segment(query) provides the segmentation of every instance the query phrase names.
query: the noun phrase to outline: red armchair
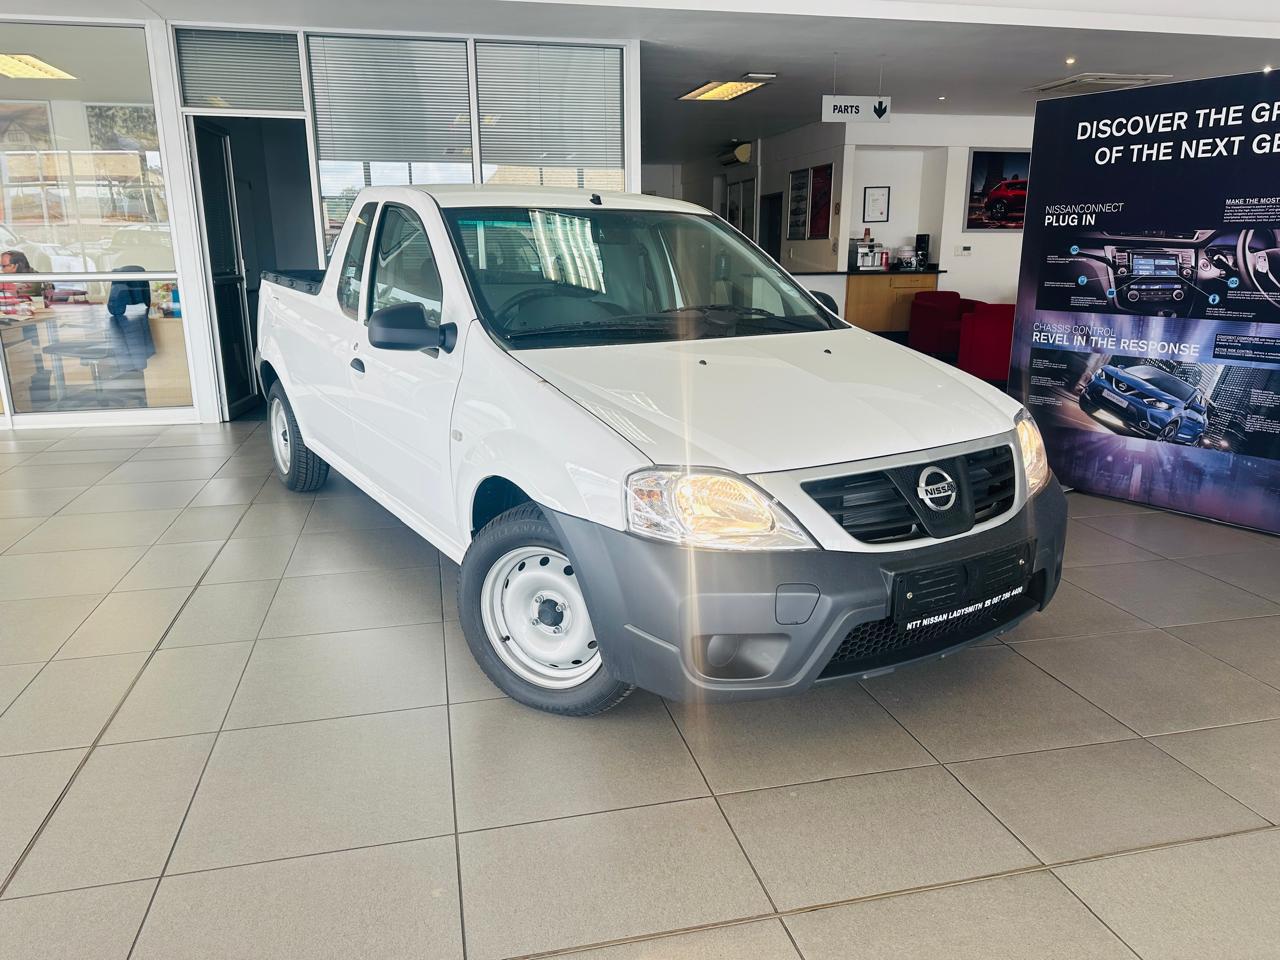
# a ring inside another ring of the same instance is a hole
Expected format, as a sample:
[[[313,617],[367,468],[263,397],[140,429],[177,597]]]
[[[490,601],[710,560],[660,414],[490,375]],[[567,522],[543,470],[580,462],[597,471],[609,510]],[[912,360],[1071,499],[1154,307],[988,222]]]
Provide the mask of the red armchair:
[[[961,298],[957,291],[921,291],[914,296],[911,307],[907,343],[913,349],[935,356],[954,357],[959,351],[962,314],[974,309],[978,302]]]
[[[1003,384],[1008,378],[1014,330],[1015,308],[1013,304],[981,304],[962,317],[957,365],[966,372],[986,381]]]

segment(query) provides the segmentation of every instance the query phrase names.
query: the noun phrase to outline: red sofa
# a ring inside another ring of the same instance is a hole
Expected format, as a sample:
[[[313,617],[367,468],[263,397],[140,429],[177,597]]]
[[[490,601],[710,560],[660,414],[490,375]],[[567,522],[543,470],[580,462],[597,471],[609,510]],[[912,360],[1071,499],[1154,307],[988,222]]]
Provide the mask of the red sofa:
[[[976,308],[978,301],[962,299],[957,291],[921,291],[914,296],[911,306],[907,342],[911,348],[930,355],[951,358],[957,355],[960,347],[961,317]]]
[[[957,365],[967,373],[990,382],[1004,384],[1008,378],[1014,330],[1015,308],[1013,304],[992,304],[980,303],[962,317]]]

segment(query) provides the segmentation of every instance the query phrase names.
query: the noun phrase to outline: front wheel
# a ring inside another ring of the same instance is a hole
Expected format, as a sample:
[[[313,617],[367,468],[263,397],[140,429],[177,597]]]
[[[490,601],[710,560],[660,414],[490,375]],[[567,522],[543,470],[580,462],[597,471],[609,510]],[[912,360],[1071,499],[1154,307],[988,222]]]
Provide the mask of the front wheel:
[[[1180,425],[1177,420],[1172,420],[1160,431],[1158,439],[1163,442],[1177,442]]]
[[[493,519],[476,537],[463,560],[458,585],[460,618],[471,653],[486,675],[508,696],[536,709],[564,715],[585,716],[602,712],[622,701],[635,688],[611,676],[601,655],[576,571],[549,523],[535,504],[522,504]]]

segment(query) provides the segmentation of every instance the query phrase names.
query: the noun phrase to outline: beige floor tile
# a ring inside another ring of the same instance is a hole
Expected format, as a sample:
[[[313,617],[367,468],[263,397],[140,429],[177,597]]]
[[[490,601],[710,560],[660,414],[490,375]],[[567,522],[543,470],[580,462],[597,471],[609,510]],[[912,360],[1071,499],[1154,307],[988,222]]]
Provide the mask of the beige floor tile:
[[[226,960],[230,958],[270,958],[274,960],[350,960],[357,957],[400,960],[460,960],[462,952],[455,854],[453,838],[440,838],[165,878],[160,887],[132,960],[181,957],[185,960]]]
[[[1179,639],[1159,630],[1099,637],[1044,641],[1019,645],[1020,652],[1118,720],[1145,736],[1211,726],[1280,717],[1280,692],[1211,657]]]
[[[1144,514],[1153,512],[1150,508],[1142,504],[1074,492],[1067,495],[1068,515],[1073,518],[1079,518],[1134,514]]]
[[[226,540],[248,507],[240,503],[221,506],[187,507],[161,537],[159,544],[200,541]]]
[[[223,547],[212,566],[204,578],[203,583],[209,584],[280,578],[294,552],[297,536],[285,536],[229,540]]]
[[[1245,618],[1280,614],[1280,606],[1171,560],[1132,564],[1115,564],[1099,567],[1076,567],[1064,571],[1065,579],[1157,626],[1163,626]]]
[[[227,718],[227,727],[244,727],[365,714],[437,705],[445,702],[444,666],[440,624],[423,624],[408,626],[260,641],[246,670]]]
[[[283,580],[262,629],[263,637],[301,635],[440,621],[440,599],[435,584],[435,567],[290,578]]]
[[[444,619],[449,620],[456,620],[460,619],[457,599],[458,579],[460,572],[460,566],[441,554],[440,563],[440,574],[442,603]]]
[[[141,462],[175,460],[210,460],[220,458],[219,463],[232,456],[239,447],[239,442],[232,441],[225,444],[220,443],[203,445],[173,446],[150,446],[140,450],[130,458],[134,462]]]
[[[1110,534],[1081,520],[1069,520],[1064,561],[1066,567],[1158,560],[1160,556]],[[1113,518],[1108,518],[1098,523],[1105,528]]]
[[[202,541],[198,542],[156,545],[148,549],[139,561],[120,582],[116,590],[123,591],[145,590],[178,587],[192,587],[200,581],[223,545],[223,541]]]
[[[40,454],[29,453],[5,452],[3,446],[0,446],[0,473],[31,460]]]
[[[361,493],[352,496],[328,497],[321,491],[309,515],[303,532],[308,535],[341,531],[374,528],[394,528],[402,526],[401,522],[382,507]]]
[[[56,513],[85,491],[85,487],[59,488],[0,490],[0,518],[48,517]]]
[[[156,884],[150,880],[21,899],[0,901],[0,957],[4,960],[126,960]]]
[[[779,920],[767,920],[736,924],[683,934],[578,952],[568,955],[573,960],[801,960]]]
[[[104,735],[103,742],[109,743],[215,732],[220,728],[253,644],[244,642],[159,650],[151,660]]]
[[[9,601],[0,603],[0,664],[34,662],[48,660],[102,600],[100,595]]]
[[[422,567],[438,565],[438,552],[420,536],[407,528],[384,528],[375,530],[354,530],[325,534],[307,534],[302,536],[285,575],[290,577],[400,568],[413,566]]]
[[[5,893],[8,898],[160,876],[214,738],[208,735],[99,747],[89,757]]]
[[[42,524],[43,520],[37,517],[12,518],[0,519],[0,553],[4,552],[10,547],[20,541]]]
[[[155,435],[141,430],[127,433],[112,433],[106,428],[98,428],[88,432],[63,438],[47,448],[54,451],[124,449],[135,451],[148,445],[153,441]]]
[[[1280,830],[1219,839],[1065,867],[1054,872],[1107,924],[1145,960],[1227,960],[1262,960],[1275,957],[1280,938],[1280,910],[1275,909],[1276,891],[1280,889]]]
[[[0,666],[0,715],[4,712],[16,699],[43,668],[43,663],[25,663],[12,665]],[[0,720],[0,726],[4,721]]]
[[[807,960],[1002,960],[1134,960],[1134,954],[1050,874],[1038,873],[990,880],[825,909],[788,917],[785,922]]]
[[[865,682],[868,689],[887,710],[937,758],[946,762],[1130,738],[1133,732],[1006,646],[966,650],[953,657],[923,664]]]
[[[1280,823],[1280,720],[1214,728],[1153,738],[1152,743],[1273,823]]]
[[[125,575],[146,550],[140,547],[83,550],[18,556],[9,555],[0,556],[0,600],[33,599],[109,592]]]
[[[223,457],[197,459],[132,460],[117,467],[101,479],[103,484],[163,482],[189,480],[207,480],[213,477],[227,459]]]
[[[156,541],[178,515],[177,510],[161,510],[51,517],[27,536],[10,548],[8,553],[12,555],[115,547],[148,546]]]
[[[1001,638],[1007,643],[1071,636],[1084,636],[1144,629],[1149,629],[1151,624],[1063,580],[1047,608],[1032,615]]]
[[[262,478],[235,478],[215,479],[208,481],[190,503],[192,507],[217,506],[242,504],[246,506],[252,502],[255,496],[264,487]]]
[[[111,464],[85,463],[43,465],[32,465],[28,463],[10,468],[0,475],[0,489],[38,489],[58,487],[90,486],[100,481],[114,469]]]
[[[472,830],[704,796],[708,788],[660,699],[637,692],[622,707],[588,721],[543,714],[506,699],[457,704],[450,708],[458,829]]]
[[[1169,627],[1168,632],[1192,644],[1201,650],[1274,687],[1280,688],[1280,617]]]
[[[27,465],[49,465],[91,463],[98,463],[116,466],[128,460],[134,454],[131,449],[110,449],[106,450],[87,450],[47,451],[25,455]]]
[[[0,878],[5,877],[16,862],[65,787],[84,754],[85,750],[68,750],[0,758],[0,872]]]
[[[198,587],[165,638],[162,647],[167,648],[249,640],[255,639],[278,586],[277,580],[212,585]]]
[[[1036,859],[942,767],[935,766],[724,796],[719,803],[778,908],[788,909],[984,875],[1037,864]]]
[[[286,501],[277,503],[255,503],[248,508],[232,535],[233,538],[282,537],[286,536],[296,538],[301,532],[304,523],[311,508],[311,503],[305,501],[301,502]]]
[[[754,789],[930,764],[934,759],[856,682],[844,682],[811,690],[801,696],[726,704],[670,703],[670,709],[703,773],[716,793]]]
[[[443,624],[449,701],[453,703],[499,698],[506,696],[488,678],[476,663],[464,636],[460,623],[455,620],[446,620]]]
[[[174,853],[169,872],[180,872],[441,835],[454,829],[445,707],[223,732],[220,736]]]
[[[62,512],[68,514],[77,514],[185,508],[205,484],[199,480],[145,483],[100,484],[84,492],[65,507]]]
[[[156,646],[178,614],[190,592],[188,587],[170,589],[112,593],[95,608],[57,653],[58,659],[142,652],[148,652]]]
[[[1171,559],[1233,553],[1259,548],[1280,549],[1280,537],[1240,529],[1222,524],[1164,512],[1157,512],[1142,516],[1091,518],[1083,522],[1136,545]]]
[[[459,837],[466,937],[470,960],[492,960],[768,913],[770,905],[712,799],[701,799],[465,834]],[[520,877],[522,887],[540,892],[537,897],[512,897],[512,877]]]
[[[1273,547],[1246,552],[1187,558],[1181,561],[1187,566],[1213,577],[1275,602],[1280,602],[1280,554]]]
[[[0,717],[0,755],[14,754],[79,747],[91,744],[123,696],[144,662],[145,654],[124,655],[50,662]]]
[[[966,787],[1043,861],[1053,863],[1265,826],[1267,822],[1147,742],[1102,744],[955,764],[950,768]]]

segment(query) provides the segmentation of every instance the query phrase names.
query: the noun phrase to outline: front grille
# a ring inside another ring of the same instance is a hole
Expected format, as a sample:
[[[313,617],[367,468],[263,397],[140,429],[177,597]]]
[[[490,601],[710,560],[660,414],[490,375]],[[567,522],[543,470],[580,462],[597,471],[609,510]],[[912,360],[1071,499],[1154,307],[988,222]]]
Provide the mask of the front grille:
[[[888,471],[875,471],[806,482],[801,487],[855,539],[865,543],[899,543],[923,538],[929,535],[917,507],[893,480]],[[972,523],[980,523],[1005,513],[1012,507],[1016,494],[1016,467],[1013,449],[1008,443],[998,446],[953,458],[964,466],[963,475],[972,493],[973,510]],[[909,469],[920,469],[929,464],[927,460]]]
[[[849,631],[820,675],[824,678],[863,673],[937,653],[987,634],[1037,606],[1043,590],[1044,574],[1039,573],[1028,591],[986,608],[946,621],[921,626],[908,632],[904,624],[891,617],[858,625]]]

